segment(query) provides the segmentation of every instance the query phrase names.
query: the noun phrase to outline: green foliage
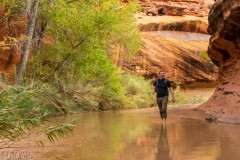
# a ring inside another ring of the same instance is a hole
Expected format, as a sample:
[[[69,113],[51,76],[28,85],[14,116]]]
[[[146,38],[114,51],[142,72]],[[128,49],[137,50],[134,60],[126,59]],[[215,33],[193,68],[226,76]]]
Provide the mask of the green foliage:
[[[77,68],[74,64],[68,66],[65,73],[64,71],[58,81],[58,86],[60,86],[66,95],[72,100],[76,102],[78,106],[84,110],[104,110],[113,108],[117,108],[119,102],[118,97],[122,95],[123,91],[122,92],[122,87],[120,83],[121,79],[119,70],[108,57],[104,54],[103,54],[96,51],[91,54],[84,57],[79,58],[79,63]]]
[[[73,121],[69,123],[62,123],[61,125],[57,126],[53,126],[49,127],[47,131],[46,130],[46,134],[50,142],[53,143],[57,140],[60,140],[58,139],[65,137],[63,136],[70,134],[68,133],[74,131],[71,129],[77,125],[73,124],[76,122]],[[42,145],[44,144],[42,143],[41,143]]]
[[[129,54],[136,53],[139,49],[141,42],[140,37],[140,33],[132,13],[137,11],[134,2],[121,8],[120,1],[116,0],[94,1],[75,1],[71,3],[68,3],[64,0],[58,0],[51,3],[52,4],[45,3],[41,8],[42,13],[49,22],[47,33],[51,38],[50,42],[52,45],[43,49],[41,54],[47,54],[50,61],[51,61],[52,65],[58,66],[60,63],[62,68],[64,68],[65,62],[73,61],[70,63],[75,63],[79,64],[79,58],[87,56],[91,54],[97,50],[98,53],[102,53],[108,55],[112,54],[114,51],[114,46],[119,45],[124,47]],[[63,63],[62,59],[65,59],[64,64]]]
[[[116,0],[92,1],[76,1],[72,3],[68,3],[64,0],[57,0],[49,6],[43,7],[42,8],[44,16],[50,21],[49,31],[54,37],[54,43],[58,42],[59,43],[64,42],[64,49],[68,44],[70,48],[74,46],[83,40],[86,47],[85,49],[92,48],[104,49],[105,51],[110,46],[117,44],[123,45],[131,53],[135,53],[138,51],[140,44],[140,34],[138,30],[132,13],[136,11],[136,4],[132,3],[123,7],[120,6],[120,1]],[[84,50],[84,46],[82,49]]]
[[[181,92],[180,86],[178,84],[174,92],[175,98],[175,104],[185,104],[189,102],[189,98]]]
[[[23,10],[24,6],[25,3],[27,3],[23,0],[0,0],[0,9],[2,8],[6,9],[5,16],[6,14],[6,16],[11,14],[18,13]]]
[[[38,114],[43,114],[46,110],[47,109],[53,113],[53,111],[56,112],[67,112],[67,108],[64,107],[66,102],[65,102],[63,97],[57,93],[57,90],[50,86],[46,84],[40,82],[36,82],[25,86],[7,86],[7,88],[2,90],[0,94],[0,95],[4,100],[1,101],[1,110],[2,108],[7,106],[12,108],[19,109],[22,117],[32,117],[40,115]]]
[[[210,59],[208,55],[207,51],[200,51],[199,55],[202,60],[206,61],[210,61]]]
[[[202,98],[204,97],[199,96],[195,97],[191,95],[191,96],[181,91],[181,88],[178,84],[174,92],[175,96],[175,100],[174,104],[177,105],[182,104],[186,105],[184,104],[198,104],[202,103],[207,99]]]
[[[56,90],[49,86],[45,84],[41,83],[34,83],[30,85],[24,86],[11,86],[1,83],[0,86],[0,130],[1,128],[0,137],[5,138],[12,140],[16,139],[31,132],[33,127],[39,127],[42,123],[46,121],[47,116],[57,113],[62,113],[67,111],[67,108],[63,107],[64,105],[63,97],[61,97],[56,94]]]
[[[41,14],[48,20],[49,24],[46,35],[49,37],[48,44],[41,48],[39,54],[28,68],[28,73],[35,73],[27,76],[36,79],[41,79],[57,86],[62,93],[71,100],[76,103],[80,110],[102,110],[122,108],[125,102],[124,88],[122,88],[120,71],[108,56],[115,51],[114,46],[122,46],[130,54],[137,53],[141,43],[139,31],[133,15],[138,9],[136,3],[132,3],[123,7],[120,5],[120,1],[116,0],[92,1],[76,1],[68,3],[64,0],[57,0],[49,3],[47,2],[41,5]]]
[[[119,71],[112,68],[107,70],[105,74],[98,76],[98,79],[94,79],[86,81],[85,77],[81,77],[77,78],[73,76],[69,76],[68,79],[63,79],[65,76],[58,80],[58,85],[62,92],[72,101],[76,103],[76,109],[80,111],[93,110],[93,111],[114,109],[129,108],[135,108],[148,107],[152,106],[155,102],[150,98],[150,94],[152,87],[150,83],[143,78],[139,76],[133,75],[129,73],[119,76]],[[110,72],[112,74],[106,74]],[[93,73],[89,73],[90,75]]]
[[[125,106],[126,104],[128,105],[123,108],[137,108],[148,107],[152,106],[155,102],[151,99],[150,95],[152,90],[152,86],[150,82],[144,79],[143,77],[135,75],[128,73],[127,73],[123,75],[122,82],[122,86],[124,87],[126,99]]]

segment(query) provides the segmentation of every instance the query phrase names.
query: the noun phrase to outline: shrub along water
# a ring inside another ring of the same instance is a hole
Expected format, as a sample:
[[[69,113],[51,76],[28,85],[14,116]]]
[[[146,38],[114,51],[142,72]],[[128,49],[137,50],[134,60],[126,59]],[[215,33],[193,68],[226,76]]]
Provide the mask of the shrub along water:
[[[135,75],[128,73],[124,74],[123,73],[123,77],[121,83],[124,89],[124,94],[126,97],[126,102],[127,106],[124,107],[127,108],[137,108],[150,107],[155,103],[154,100],[151,99],[150,95],[152,90],[152,86],[150,82],[150,81],[145,80],[143,77]]]
[[[149,97],[152,87],[149,81],[145,80],[143,77],[127,73],[121,75],[116,67],[114,67],[109,71],[116,72],[108,75],[108,82],[105,77],[103,80],[98,75],[98,79],[94,79],[90,81],[85,81],[85,76],[81,79],[73,79],[69,78],[67,81],[62,79],[58,81],[58,85],[61,90],[61,93],[64,93],[69,100],[75,103],[75,109],[79,111],[92,111],[107,110],[129,108],[136,108],[149,107],[154,104],[153,100]],[[106,76],[107,72],[104,73],[103,76]]]
[[[70,78],[67,80],[62,77],[55,81],[55,87],[41,82],[35,82],[25,86],[0,84],[0,121],[2,130],[0,133],[0,137],[15,140],[25,134],[32,132],[32,127],[37,127],[45,121],[48,116],[63,114],[67,114],[73,112],[91,110],[96,111],[103,110],[127,108],[133,108],[150,107],[153,103],[149,96],[151,89],[151,84],[142,77],[128,73],[121,75],[117,67],[113,65],[109,59],[106,59],[111,65],[104,63],[103,64],[113,68],[107,70],[102,76],[106,76],[103,81],[100,79],[104,77],[99,76],[87,79],[87,76],[81,79]],[[51,142],[54,142],[57,136],[61,137],[69,131],[70,131],[74,123],[65,123],[55,127],[47,128],[45,132]],[[4,148],[4,146],[0,146],[0,148]],[[105,80],[107,76],[108,81]],[[90,76],[93,73],[89,73]]]
[[[178,84],[174,91],[175,95],[175,101],[173,105],[185,105],[200,104],[207,100],[206,98],[204,99],[201,95],[195,96],[190,96],[185,93],[181,91],[181,88]]]
[[[25,137],[22,135],[27,135],[33,132],[32,127],[38,127],[44,122],[45,122],[47,117],[53,114],[66,113],[71,109],[67,107],[65,98],[62,95],[58,94],[57,90],[52,87],[47,85],[43,83],[38,82],[28,85],[24,86],[16,85],[7,85],[0,82],[0,124],[1,128],[0,137],[2,139],[6,138],[12,140],[10,141],[15,141],[19,139]],[[54,126],[50,128],[52,129],[45,128],[45,132],[47,136],[51,141],[58,136],[64,135],[73,127],[73,123],[65,123],[59,126]],[[8,141],[2,141],[0,147],[0,149],[7,147],[10,147]]]

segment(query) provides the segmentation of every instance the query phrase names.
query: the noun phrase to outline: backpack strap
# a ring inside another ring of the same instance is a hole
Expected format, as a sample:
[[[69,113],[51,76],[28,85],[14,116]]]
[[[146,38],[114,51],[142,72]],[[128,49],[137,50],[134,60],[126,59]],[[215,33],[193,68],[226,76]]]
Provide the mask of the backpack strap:
[[[167,88],[168,88],[167,81],[169,80],[165,79],[164,82]]]

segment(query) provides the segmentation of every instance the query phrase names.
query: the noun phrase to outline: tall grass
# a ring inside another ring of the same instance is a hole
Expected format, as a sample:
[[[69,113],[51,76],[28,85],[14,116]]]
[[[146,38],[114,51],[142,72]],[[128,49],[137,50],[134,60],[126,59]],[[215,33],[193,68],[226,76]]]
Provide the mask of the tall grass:
[[[174,105],[184,105],[199,104],[203,103],[206,99],[205,99],[200,95],[196,97],[197,96],[193,97],[195,96],[189,96],[189,94],[187,94],[181,91],[181,88],[178,84],[174,91],[175,96],[175,100]]]
[[[19,138],[21,138],[25,135],[32,132],[32,128],[40,126],[44,122],[49,115],[56,114],[61,114],[69,112],[63,96],[58,93],[56,89],[44,83],[37,82],[27,85],[23,86],[17,85],[9,85],[0,83],[0,139],[9,139],[13,141]],[[57,134],[58,136],[60,130],[66,130],[64,129],[70,130],[69,124],[65,124],[64,126],[57,126],[53,127],[49,131],[46,127],[47,132],[46,133],[49,139],[52,140]],[[0,148],[4,147],[4,144],[0,143]]]
[[[118,88],[117,91],[108,88],[108,82],[103,86],[99,79],[99,82],[91,81],[87,82],[83,80],[73,78],[72,80],[70,77],[67,81],[62,79],[58,81],[58,85],[60,89],[62,94],[65,94],[67,98],[71,101],[75,103],[75,110],[80,111],[92,111],[111,110],[129,108],[137,108],[150,107],[155,102],[149,97],[151,90],[151,86],[150,82],[144,79],[143,77],[135,75],[129,73],[125,73],[119,77],[119,81],[115,81],[111,82],[111,88]],[[109,80],[111,81],[111,77]]]

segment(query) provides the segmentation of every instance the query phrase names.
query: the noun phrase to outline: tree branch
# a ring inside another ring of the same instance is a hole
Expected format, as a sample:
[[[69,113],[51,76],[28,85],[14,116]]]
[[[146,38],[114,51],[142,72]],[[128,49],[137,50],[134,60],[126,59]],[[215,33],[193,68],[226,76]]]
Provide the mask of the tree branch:
[[[70,55],[71,55],[72,51],[78,47],[82,44],[83,44],[83,42],[87,39],[84,39],[76,45],[72,47],[72,49],[65,57],[61,62],[59,62],[57,66],[54,70],[53,74],[52,75],[56,73],[56,71],[60,69],[67,60]]]
[[[63,30],[64,33],[67,38],[71,44],[72,48],[74,48],[74,45],[70,38],[67,34],[67,31],[65,30]]]

